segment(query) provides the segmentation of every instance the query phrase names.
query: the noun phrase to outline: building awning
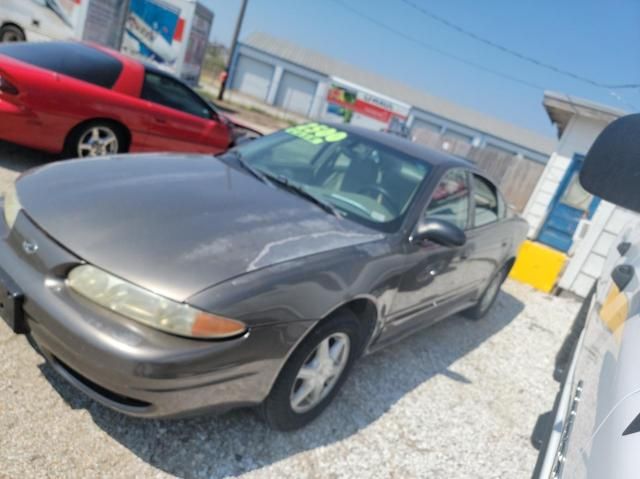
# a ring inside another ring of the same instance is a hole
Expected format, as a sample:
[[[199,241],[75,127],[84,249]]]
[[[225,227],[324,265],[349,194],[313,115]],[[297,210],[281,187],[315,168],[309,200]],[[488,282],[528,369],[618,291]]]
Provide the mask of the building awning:
[[[609,123],[620,117],[629,114],[626,111],[614,108],[588,100],[561,93],[549,91],[545,91],[544,96],[543,104],[551,121],[557,128],[558,138],[561,137],[570,120],[574,116],[581,116],[604,122]]]

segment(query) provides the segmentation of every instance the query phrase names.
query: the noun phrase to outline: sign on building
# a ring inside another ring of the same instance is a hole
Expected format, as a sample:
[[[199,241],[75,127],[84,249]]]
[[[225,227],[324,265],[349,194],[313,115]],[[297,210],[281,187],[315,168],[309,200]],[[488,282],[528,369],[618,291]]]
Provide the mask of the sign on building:
[[[329,121],[349,123],[355,125],[378,130],[386,129],[395,120],[404,123],[409,115],[410,105],[372,91],[352,83],[333,77],[331,81],[322,118]]]

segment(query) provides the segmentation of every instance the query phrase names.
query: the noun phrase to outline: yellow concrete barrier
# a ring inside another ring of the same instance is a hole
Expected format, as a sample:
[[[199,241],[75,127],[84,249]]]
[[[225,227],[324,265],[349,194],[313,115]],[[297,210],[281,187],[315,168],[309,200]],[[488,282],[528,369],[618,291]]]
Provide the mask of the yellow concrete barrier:
[[[528,240],[523,243],[519,252],[515,263],[510,273],[509,277],[515,280],[532,286],[537,289],[547,293],[551,291],[556,283],[560,274],[563,269],[567,259],[565,254],[545,245]]]

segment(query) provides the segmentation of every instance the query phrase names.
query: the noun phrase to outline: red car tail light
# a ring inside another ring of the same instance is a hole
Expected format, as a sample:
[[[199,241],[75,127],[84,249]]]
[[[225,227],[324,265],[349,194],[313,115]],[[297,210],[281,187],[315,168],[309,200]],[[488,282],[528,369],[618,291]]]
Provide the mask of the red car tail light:
[[[19,92],[18,88],[1,75],[0,76],[0,92],[3,93],[11,95],[17,95]]]

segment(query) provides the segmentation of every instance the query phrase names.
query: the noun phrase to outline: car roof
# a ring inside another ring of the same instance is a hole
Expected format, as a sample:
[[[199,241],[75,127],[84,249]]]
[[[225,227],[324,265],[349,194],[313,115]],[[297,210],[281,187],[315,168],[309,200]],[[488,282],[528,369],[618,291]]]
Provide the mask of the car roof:
[[[455,167],[462,167],[484,175],[475,164],[465,159],[418,144],[404,138],[388,133],[347,124],[327,123],[326,124],[340,129],[344,131],[364,138],[418,159],[423,161],[433,166],[446,168]]]
[[[43,69],[67,76],[99,86],[111,89],[117,81],[121,74],[125,64],[116,56],[106,49],[96,48],[91,44],[72,41],[53,41],[51,42],[26,42],[6,43],[0,45],[0,54],[7,57],[34,67]]]

